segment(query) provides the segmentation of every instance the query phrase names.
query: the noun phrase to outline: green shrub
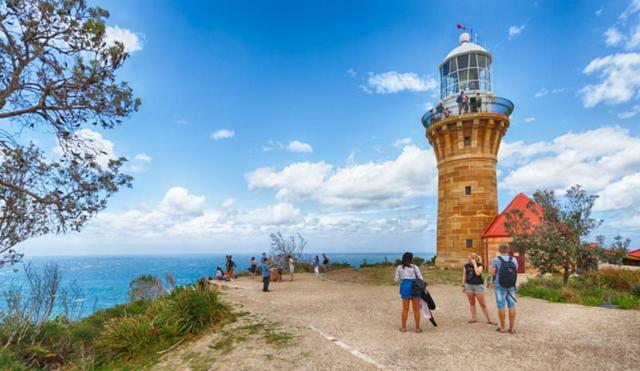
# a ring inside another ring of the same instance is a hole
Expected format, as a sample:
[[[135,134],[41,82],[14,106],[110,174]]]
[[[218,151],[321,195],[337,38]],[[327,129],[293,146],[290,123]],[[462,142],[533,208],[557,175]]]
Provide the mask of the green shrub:
[[[612,303],[617,305],[621,309],[633,309],[640,308],[640,298],[632,295],[623,293],[612,298]]]
[[[157,319],[160,324],[175,328],[177,335],[182,335],[196,333],[207,326],[218,323],[229,317],[230,312],[227,306],[220,300],[217,292],[211,290],[192,287],[177,287],[170,294],[158,302],[159,306],[158,309],[159,313]]]
[[[8,349],[4,349],[0,348],[0,365],[2,368],[2,370],[9,371],[25,371],[29,368],[23,363],[15,358],[14,354]]]
[[[640,283],[636,283],[638,284],[635,284],[632,290],[632,292],[635,296],[640,297]]]
[[[100,336],[97,342],[97,347],[102,359],[106,361],[110,361],[115,359],[130,358],[136,354],[143,353],[148,349],[151,342],[157,340],[156,336],[152,331],[153,327],[149,318],[143,315],[128,316],[130,317],[115,318],[106,323]]]

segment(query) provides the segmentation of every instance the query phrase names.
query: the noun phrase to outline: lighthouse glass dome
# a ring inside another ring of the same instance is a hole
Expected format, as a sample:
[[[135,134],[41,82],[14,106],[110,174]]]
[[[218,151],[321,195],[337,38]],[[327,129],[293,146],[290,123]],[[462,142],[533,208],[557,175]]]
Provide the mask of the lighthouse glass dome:
[[[483,48],[472,42],[463,41],[461,45],[451,51],[440,66],[441,86],[441,99],[456,94],[461,91],[492,91],[491,78],[491,55]]]

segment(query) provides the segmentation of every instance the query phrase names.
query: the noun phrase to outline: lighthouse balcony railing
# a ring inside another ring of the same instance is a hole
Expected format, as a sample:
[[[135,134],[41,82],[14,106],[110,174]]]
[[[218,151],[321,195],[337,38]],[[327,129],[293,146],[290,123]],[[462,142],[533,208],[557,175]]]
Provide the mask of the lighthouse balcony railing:
[[[424,114],[422,118],[422,123],[425,128],[427,128],[440,120],[447,118],[461,115],[477,113],[479,112],[501,114],[506,116],[510,116],[514,109],[514,104],[509,99],[498,97],[483,97],[480,105],[476,104],[474,98],[471,99],[466,110],[464,106],[460,107],[459,104],[454,101],[442,105],[440,108],[436,107]]]

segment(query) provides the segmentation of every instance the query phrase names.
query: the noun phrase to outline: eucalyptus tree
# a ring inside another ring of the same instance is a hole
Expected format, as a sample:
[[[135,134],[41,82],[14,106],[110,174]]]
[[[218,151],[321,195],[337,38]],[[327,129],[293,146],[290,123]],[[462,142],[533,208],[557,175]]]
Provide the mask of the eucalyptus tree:
[[[80,230],[92,216],[106,207],[107,199],[121,188],[131,185],[132,178],[121,171],[126,158],[105,158],[106,152],[96,140],[79,134],[86,128],[112,129],[137,110],[142,101],[134,94],[128,83],[118,79],[117,74],[129,56],[121,42],[109,42],[105,22],[110,15],[105,9],[89,6],[85,0],[0,0],[0,265],[18,262],[23,257],[15,245],[32,237],[55,233]],[[57,154],[52,156],[52,149],[26,138],[48,136],[56,142]]]

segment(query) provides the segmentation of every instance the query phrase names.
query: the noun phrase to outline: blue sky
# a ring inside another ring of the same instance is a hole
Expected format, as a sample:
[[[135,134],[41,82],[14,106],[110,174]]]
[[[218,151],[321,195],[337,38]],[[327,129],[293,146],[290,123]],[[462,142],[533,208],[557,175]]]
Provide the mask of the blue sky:
[[[117,193],[106,210],[80,234],[48,236],[24,243],[26,254],[124,254],[265,251],[270,231],[301,232],[309,239],[309,251],[435,251],[436,163],[420,122],[421,115],[436,102],[438,65],[458,41],[457,23],[472,26],[493,56],[494,91],[517,105],[499,157],[499,202],[501,210],[518,191],[530,194],[537,188],[564,189],[578,182],[600,197],[597,215],[607,221],[597,232],[610,238],[619,233],[640,242],[640,114],[640,1],[608,2],[509,1],[482,3],[475,1],[442,2],[412,1],[200,1],[99,1],[110,13],[110,36],[126,43],[131,55],[120,75],[144,101],[141,110],[114,131],[84,132],[102,142],[111,154],[129,157],[128,169],[136,178],[133,189]]]

